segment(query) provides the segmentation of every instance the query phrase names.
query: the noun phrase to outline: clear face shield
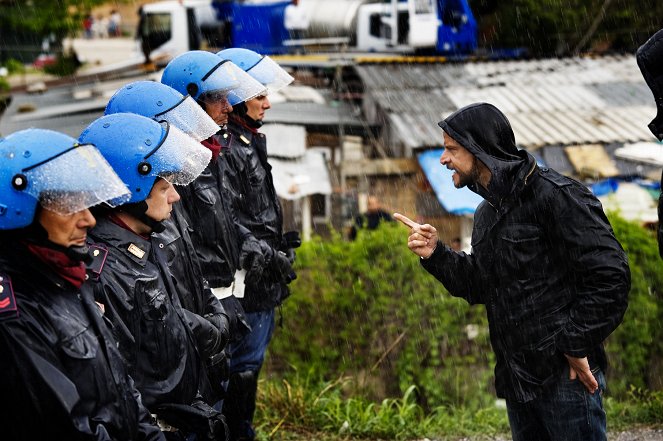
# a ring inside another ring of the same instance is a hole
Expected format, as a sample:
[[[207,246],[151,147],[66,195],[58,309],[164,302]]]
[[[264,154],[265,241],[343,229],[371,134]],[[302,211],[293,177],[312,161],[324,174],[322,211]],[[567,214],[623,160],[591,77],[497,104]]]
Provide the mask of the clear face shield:
[[[186,96],[175,106],[165,111],[154,116],[155,120],[159,121],[163,120],[168,122],[172,126],[177,128],[197,142],[207,139],[219,131],[219,127],[214,121],[190,96]]]
[[[266,93],[266,88],[247,73],[233,63],[227,60],[222,60],[214,69],[207,74],[207,77],[204,82],[206,92],[220,92],[227,93],[227,97],[230,103],[234,104],[246,101]],[[232,81],[232,85],[228,86],[228,81]]]
[[[158,146],[144,157],[143,163],[152,170],[158,170],[157,175],[175,185],[187,185],[200,175],[211,159],[212,152],[174,126],[162,120],[161,124],[166,126],[167,134]]]
[[[23,179],[19,174],[14,179],[14,185],[18,187],[25,185],[25,191],[38,200],[42,206],[61,215],[69,215],[104,202],[114,206],[127,202],[131,195],[127,188],[108,163],[94,146],[90,144],[76,145],[58,155],[45,161],[22,170]]]
[[[294,78],[290,75],[280,66],[277,63],[267,56],[263,56],[261,60],[246,71],[259,82],[267,87],[268,93],[275,93],[282,89],[294,81]]]

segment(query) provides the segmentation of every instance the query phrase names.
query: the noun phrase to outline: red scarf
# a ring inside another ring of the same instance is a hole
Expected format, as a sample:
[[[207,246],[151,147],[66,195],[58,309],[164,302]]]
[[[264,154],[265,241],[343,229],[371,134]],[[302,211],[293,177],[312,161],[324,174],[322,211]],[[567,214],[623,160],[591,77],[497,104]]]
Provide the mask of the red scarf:
[[[212,161],[216,161],[220,153],[221,147],[220,143],[217,140],[214,135],[213,136],[207,139],[202,141],[201,144],[207,148],[212,152]]]
[[[62,252],[51,248],[28,243],[26,244],[29,251],[45,263],[60,276],[78,289],[81,287],[85,280],[86,270],[84,263],[75,261]]]

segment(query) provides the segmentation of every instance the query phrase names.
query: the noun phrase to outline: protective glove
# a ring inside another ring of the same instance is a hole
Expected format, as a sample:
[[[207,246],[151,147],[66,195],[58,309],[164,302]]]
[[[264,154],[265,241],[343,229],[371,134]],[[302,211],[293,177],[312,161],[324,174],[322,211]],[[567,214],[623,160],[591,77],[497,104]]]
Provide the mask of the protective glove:
[[[274,254],[273,261],[274,267],[276,270],[276,272],[282,282],[288,284],[297,278],[296,273],[293,271],[291,262],[287,255],[283,251],[279,251]],[[294,261],[294,255],[293,258]]]
[[[230,338],[230,321],[229,317],[227,313],[216,313],[212,314],[207,314],[203,317],[215,326],[218,330],[218,339],[216,347],[220,349],[224,349]]]
[[[249,281],[256,281],[261,277],[266,264],[265,248],[266,244],[261,244],[261,241],[252,236],[247,236],[244,240],[242,244],[239,256],[239,261],[241,268],[247,271],[246,279]]]

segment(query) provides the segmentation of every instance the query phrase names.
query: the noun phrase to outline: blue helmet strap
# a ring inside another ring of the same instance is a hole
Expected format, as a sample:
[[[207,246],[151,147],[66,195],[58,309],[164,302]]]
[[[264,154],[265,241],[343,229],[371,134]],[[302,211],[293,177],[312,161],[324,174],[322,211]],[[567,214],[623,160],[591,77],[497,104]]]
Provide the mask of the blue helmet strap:
[[[176,108],[187,99],[190,95],[184,95],[181,100],[169,108],[161,112],[154,115],[153,118],[157,118],[162,115],[163,115],[172,110]]]
[[[245,69],[245,72],[248,72],[256,66],[263,60],[264,56],[261,56],[259,60],[251,66],[249,68]]]

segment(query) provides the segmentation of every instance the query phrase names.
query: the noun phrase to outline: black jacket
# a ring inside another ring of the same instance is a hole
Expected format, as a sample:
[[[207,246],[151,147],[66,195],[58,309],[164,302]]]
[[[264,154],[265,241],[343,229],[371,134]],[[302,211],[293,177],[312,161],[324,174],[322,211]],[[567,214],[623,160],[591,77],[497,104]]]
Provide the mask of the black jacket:
[[[663,257],[663,173],[662,171],[661,182],[661,192],[659,196],[658,209],[658,241],[659,253],[662,259]]]
[[[200,260],[202,272],[212,288],[231,286],[235,272],[239,265],[239,246],[241,239],[235,223],[229,197],[221,192],[222,184],[220,172],[216,164],[217,160],[210,163],[201,174],[190,184],[177,190],[181,196],[181,203],[192,227],[191,237]]]
[[[422,260],[423,266],[444,284],[452,295],[464,298],[472,304],[486,304],[489,322],[491,342],[496,355],[495,377],[498,396],[523,402],[532,400],[557,378],[567,362],[564,356],[589,357],[590,365],[607,367],[602,342],[621,322],[627,306],[627,297],[630,286],[630,275],[626,254],[616,239],[599,202],[585,186],[552,170],[538,167],[533,157],[526,152],[517,150],[512,130],[504,115],[491,105],[479,104],[458,111],[439,124],[444,131],[489,168],[492,174],[488,190],[475,183],[469,187],[485,198],[475,212],[471,254],[458,253],[439,243],[431,258]]]
[[[191,404],[197,396],[199,387],[207,381],[185,311],[181,307],[161,249],[154,238],[147,240],[114,223],[106,217],[101,217],[89,234],[90,240],[108,248],[108,257],[98,279],[94,285],[95,299],[104,305],[106,317],[113,323],[113,332],[118,342],[118,346],[147,408],[155,414],[159,405],[166,403]]]
[[[84,285],[80,291],[56,274],[22,245],[4,243],[0,257],[0,300],[0,304],[8,306],[13,292],[16,310],[10,312],[4,307],[0,317],[0,410],[0,422],[3,440],[65,439],[72,440],[163,440],[162,434],[141,402],[140,396],[126,370],[113,338],[92,298],[92,292]]]
[[[218,165],[223,176],[223,183],[231,198],[233,211],[239,223],[250,231],[257,239],[265,241],[273,250],[280,250],[282,240],[282,215],[281,206],[275,191],[270,165],[267,160],[266,136],[248,128],[236,117],[231,117],[227,127],[232,138],[229,148],[222,152]],[[247,283],[244,298],[240,300],[246,312],[265,311],[280,305],[289,294],[288,286],[276,277],[270,277],[268,272],[277,270],[270,267],[263,277],[253,283]]]
[[[190,236],[191,230],[182,209],[181,204],[174,204],[171,219],[164,221],[165,231],[155,235],[155,239],[159,246],[164,250],[169,270],[172,274],[179,300],[183,308],[191,313],[186,315],[190,322],[190,326],[196,338],[198,348],[203,359],[213,357],[223,350],[228,339],[228,318],[226,312],[220,302],[213,294],[203,276],[196,251]]]

